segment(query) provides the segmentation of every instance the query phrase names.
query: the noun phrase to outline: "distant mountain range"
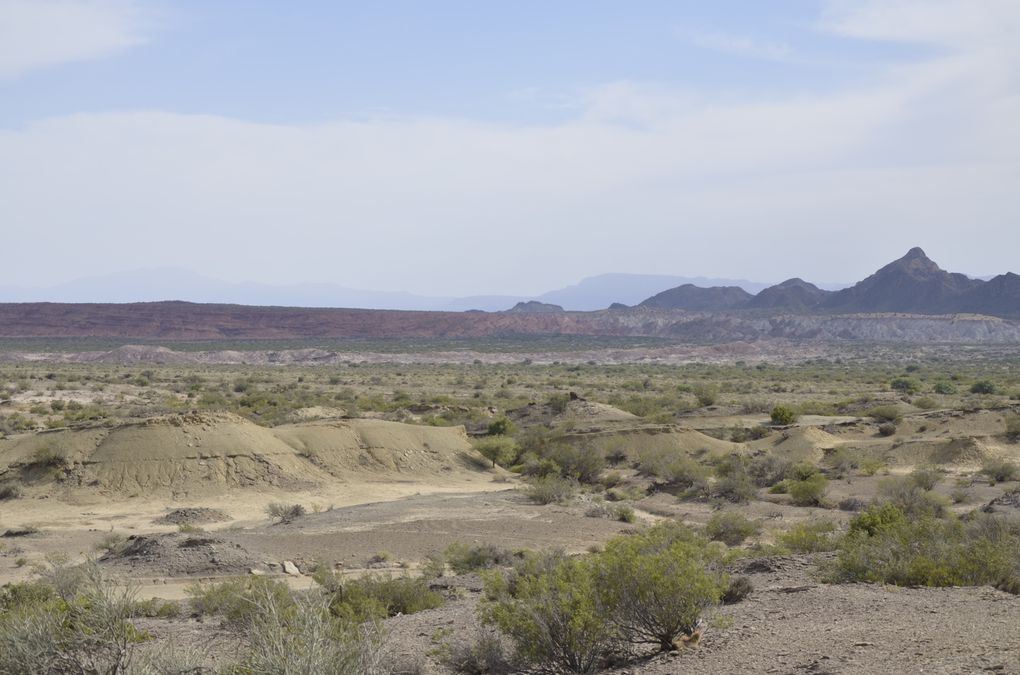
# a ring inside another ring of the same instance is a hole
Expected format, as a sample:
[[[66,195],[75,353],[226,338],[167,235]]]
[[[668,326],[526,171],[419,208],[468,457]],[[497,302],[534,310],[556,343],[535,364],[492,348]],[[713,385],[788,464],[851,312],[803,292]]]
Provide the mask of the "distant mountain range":
[[[969,313],[1020,319],[1020,276],[1008,273],[985,280],[943,270],[919,248],[914,247],[903,257],[883,267],[862,281],[841,290],[826,290],[800,279],[794,278],[764,289],[753,295],[742,288],[733,286],[702,287],[686,284],[660,292],[639,303],[643,308],[714,312],[757,310],[772,313],[819,314],[900,313],[931,315]]]
[[[518,303],[533,301],[560,306],[567,310],[586,311],[605,309],[613,303],[635,304],[660,291],[683,284],[696,284],[700,286],[737,286],[755,294],[770,284],[744,280],[641,274],[611,273],[586,278],[575,284],[534,297],[503,295],[452,297],[432,297],[409,293],[354,289],[330,283],[305,283],[281,286],[249,282],[232,283],[177,268],[160,268],[119,273],[85,278],[44,288],[0,287],[0,302],[123,303],[177,300],[200,303],[216,303],[261,306],[318,307],[410,310],[427,311],[507,310]]]

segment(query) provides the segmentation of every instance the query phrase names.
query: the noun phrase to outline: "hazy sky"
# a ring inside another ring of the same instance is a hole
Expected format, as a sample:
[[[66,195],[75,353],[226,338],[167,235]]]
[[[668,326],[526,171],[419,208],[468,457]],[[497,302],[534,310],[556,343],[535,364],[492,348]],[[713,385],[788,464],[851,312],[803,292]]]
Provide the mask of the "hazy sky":
[[[329,281],[355,287],[437,294],[537,293],[601,272],[643,272],[775,280],[796,276],[818,281],[857,280],[917,244],[945,267],[978,275],[1020,270],[1020,6],[1018,0],[530,1],[400,1],[0,0],[0,285],[40,285],[135,268],[177,266],[224,279],[268,282]]]

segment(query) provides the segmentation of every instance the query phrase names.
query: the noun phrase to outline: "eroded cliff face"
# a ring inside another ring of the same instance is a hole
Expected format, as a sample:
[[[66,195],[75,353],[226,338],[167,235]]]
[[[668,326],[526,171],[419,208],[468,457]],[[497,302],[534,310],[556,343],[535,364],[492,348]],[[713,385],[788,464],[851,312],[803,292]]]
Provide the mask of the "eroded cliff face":
[[[30,338],[35,337],[198,340],[337,338],[468,338],[553,335],[627,336],[664,337],[693,342],[752,341],[765,338],[923,342],[1020,343],[1020,322],[978,315],[844,314],[788,314],[760,315],[744,312],[694,312],[641,308],[539,314],[431,312],[238,306],[167,302],[128,304],[64,304],[46,303],[0,304],[0,337]]]

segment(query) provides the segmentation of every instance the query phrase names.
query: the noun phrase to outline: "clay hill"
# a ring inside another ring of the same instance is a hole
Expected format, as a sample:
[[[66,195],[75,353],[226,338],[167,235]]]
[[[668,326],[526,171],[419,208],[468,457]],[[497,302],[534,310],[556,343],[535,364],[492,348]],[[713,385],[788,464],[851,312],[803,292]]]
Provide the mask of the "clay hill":
[[[695,343],[750,341],[762,339],[1009,343],[1020,343],[1020,276],[1010,273],[983,281],[944,271],[917,247],[850,288],[831,293],[801,279],[791,279],[753,295],[736,286],[704,288],[688,284],[656,294],[633,308],[617,304],[603,311],[564,311],[558,306],[539,302],[523,303],[505,312],[452,312],[276,307],[170,302],[111,304],[0,303],[0,338],[106,338],[123,340],[196,341],[282,339],[376,339],[383,338],[446,339],[566,335],[665,338]]]
[[[335,419],[265,428],[228,412],[161,416],[122,425],[59,429],[40,433],[19,435],[0,440],[0,479],[17,477],[21,484],[38,493],[62,496],[88,492],[112,496],[128,496],[161,492],[176,496],[217,494],[224,489],[274,487],[284,489],[302,489],[349,480],[420,480],[424,476],[446,477],[492,472],[477,462],[463,427],[432,427],[369,419]]]

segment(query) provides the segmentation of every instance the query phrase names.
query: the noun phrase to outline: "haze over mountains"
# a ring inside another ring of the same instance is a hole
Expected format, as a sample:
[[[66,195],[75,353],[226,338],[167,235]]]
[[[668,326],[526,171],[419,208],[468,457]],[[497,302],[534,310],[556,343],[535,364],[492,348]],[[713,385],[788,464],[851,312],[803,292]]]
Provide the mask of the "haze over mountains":
[[[249,282],[232,283],[177,268],[161,268],[118,273],[81,279],[44,288],[24,288],[0,285],[0,302],[124,303],[175,300],[203,303],[216,303],[264,306],[329,307],[431,311],[505,310],[520,302],[536,301],[560,306],[567,310],[590,311],[606,308],[613,303],[636,304],[662,290],[688,283],[700,286],[738,286],[754,294],[770,284],[744,280],[645,274],[609,273],[586,278],[575,284],[536,296],[493,295],[458,297],[433,297],[404,292],[392,292],[356,289],[330,283],[305,283],[281,286]]]

